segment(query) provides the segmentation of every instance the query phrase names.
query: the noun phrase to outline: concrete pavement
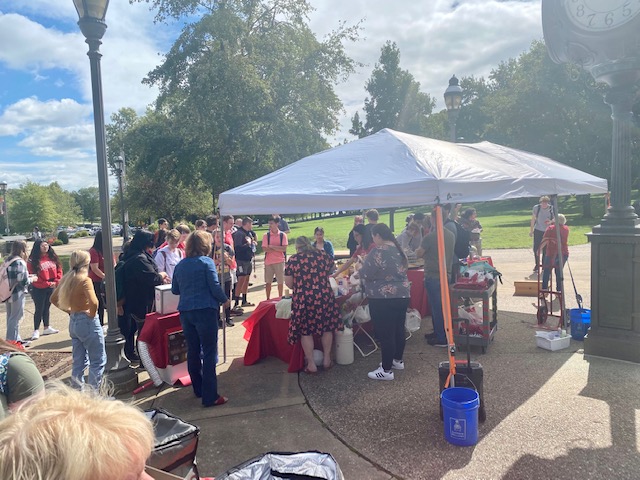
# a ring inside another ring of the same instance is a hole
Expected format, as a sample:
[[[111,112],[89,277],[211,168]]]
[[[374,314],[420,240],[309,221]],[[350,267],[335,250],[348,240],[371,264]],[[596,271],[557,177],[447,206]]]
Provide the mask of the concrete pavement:
[[[504,284],[499,287],[499,328],[494,341],[483,356],[478,348],[471,352],[484,366],[487,421],[479,427],[480,439],[475,447],[455,447],[445,442],[438,412],[438,362],[446,359],[446,350],[427,346],[421,334],[430,330],[428,317],[423,320],[422,329],[407,342],[405,370],[397,373],[394,382],[374,382],[365,376],[381,360],[377,353],[363,359],[356,353],[355,363],[313,376],[287,373],[287,365],[273,357],[249,367],[243,366],[244,330],[240,324],[227,330],[228,360],[218,368],[220,392],[230,398],[228,405],[204,410],[189,388],[165,386],[130,399],[142,408],[161,407],[202,427],[198,458],[201,474],[214,476],[252,457],[268,451],[302,451],[314,449],[333,453],[347,479],[405,478],[410,479],[612,479],[638,479],[640,470],[640,369],[634,364],[598,358],[584,359],[581,342],[571,341],[571,348],[554,353],[535,347],[535,297],[513,297],[513,282],[530,274],[532,254],[524,250],[488,251],[503,276]],[[572,247],[570,260],[578,290],[589,307],[589,245]],[[52,323],[62,333],[39,340],[33,348],[70,348],[65,315],[52,308]],[[249,299],[255,303],[264,298],[260,267]],[[566,287],[569,309],[576,305],[567,273]],[[27,313],[21,330],[30,335],[32,314]],[[5,316],[0,314],[0,328],[4,329]]]

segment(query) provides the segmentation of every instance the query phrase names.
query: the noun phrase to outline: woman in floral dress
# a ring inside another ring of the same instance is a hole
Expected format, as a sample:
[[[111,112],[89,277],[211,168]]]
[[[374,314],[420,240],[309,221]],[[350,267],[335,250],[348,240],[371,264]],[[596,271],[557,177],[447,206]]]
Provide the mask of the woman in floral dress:
[[[380,223],[374,225],[371,230],[373,240],[376,246],[367,256],[359,273],[365,284],[365,294],[369,301],[370,315],[376,331],[376,336],[380,339],[382,362],[378,369],[368,373],[369,378],[376,380],[394,380],[393,369],[404,370],[403,354],[405,345],[405,325],[406,311],[410,301],[410,285],[407,275],[408,260],[404,252],[387,225]]]
[[[300,339],[307,365],[304,371],[311,374],[318,372],[313,357],[314,342],[313,335],[320,336],[324,355],[323,365],[325,369],[332,368],[331,351],[333,340],[333,332],[341,326],[339,309],[329,283],[329,277],[334,267],[333,260],[323,251],[319,250],[313,246],[307,237],[301,236],[296,239],[295,245],[297,253],[291,256],[287,263],[285,271],[285,282],[288,287],[293,289],[292,308],[288,337],[289,343],[294,344]]]

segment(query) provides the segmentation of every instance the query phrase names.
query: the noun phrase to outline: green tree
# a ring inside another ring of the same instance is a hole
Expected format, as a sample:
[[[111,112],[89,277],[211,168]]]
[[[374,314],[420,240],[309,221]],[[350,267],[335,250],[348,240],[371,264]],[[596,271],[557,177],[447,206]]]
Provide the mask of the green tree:
[[[380,58],[373,71],[371,77],[367,82],[365,88],[369,95],[365,100],[364,110],[366,118],[363,125],[358,113],[353,116],[350,132],[360,138],[373,134],[384,128],[390,128],[407,133],[423,135],[434,128],[436,124],[428,125],[428,119],[435,105],[435,101],[426,93],[420,92],[420,83],[416,81],[411,73],[400,68],[400,52],[395,42],[387,41],[381,50]]]
[[[82,188],[72,193],[74,200],[80,208],[82,217],[86,221],[92,222],[100,217],[100,206],[99,191],[98,187],[88,187],[86,188]]]
[[[156,113],[164,115],[182,144],[173,157],[179,165],[175,173],[188,182],[203,182],[213,199],[222,191],[255,178],[328,146],[325,138],[337,131],[342,105],[334,90],[335,84],[353,71],[355,64],[344,52],[344,43],[357,39],[358,27],[340,26],[320,42],[308,26],[309,3],[305,0],[234,0],[203,2],[187,0],[156,0],[151,3],[157,10],[157,20],[176,19],[188,22],[162,64],[151,72],[145,82],[160,87],[160,95],[156,103]]]
[[[17,189],[12,190],[13,201],[10,221],[13,230],[17,232],[26,233],[30,233],[37,224],[42,232],[53,232],[58,224],[56,216],[56,206],[51,197],[50,192],[48,187],[41,186],[32,182],[28,182]]]
[[[50,198],[55,206],[54,220],[57,225],[74,225],[80,221],[81,214],[81,210],[76,202],[74,197],[70,192],[63,190],[57,182],[52,182],[47,188]]]

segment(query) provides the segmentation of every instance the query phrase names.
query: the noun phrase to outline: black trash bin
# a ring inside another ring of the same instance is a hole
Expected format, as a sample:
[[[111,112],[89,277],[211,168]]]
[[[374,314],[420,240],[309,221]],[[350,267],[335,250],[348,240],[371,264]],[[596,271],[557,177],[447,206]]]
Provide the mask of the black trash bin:
[[[200,431],[198,427],[184,421],[172,414],[162,409],[152,409],[145,412],[152,422],[154,427],[155,439],[154,449],[146,464],[150,466],[190,480],[195,480],[199,479],[196,461],[196,456]]]
[[[295,453],[287,452],[270,452],[253,458],[229,470],[215,479],[218,480],[316,480],[320,479],[327,480],[344,480],[343,475],[335,459],[329,454],[317,451]]]

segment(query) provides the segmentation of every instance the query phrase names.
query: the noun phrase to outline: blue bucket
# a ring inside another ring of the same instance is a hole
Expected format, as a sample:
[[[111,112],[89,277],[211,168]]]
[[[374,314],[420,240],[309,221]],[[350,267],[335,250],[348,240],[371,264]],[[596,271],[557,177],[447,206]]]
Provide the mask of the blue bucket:
[[[474,389],[459,387],[451,387],[443,390],[441,394],[441,404],[443,408],[444,424],[444,432],[446,440],[453,445],[462,446],[471,446],[476,444],[478,440],[478,415],[480,399],[478,394]]]
[[[582,341],[587,333],[590,327],[590,323],[591,311],[588,309],[576,309],[570,309],[571,337],[576,340]]]

